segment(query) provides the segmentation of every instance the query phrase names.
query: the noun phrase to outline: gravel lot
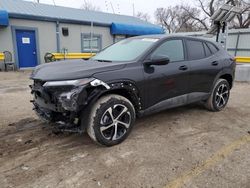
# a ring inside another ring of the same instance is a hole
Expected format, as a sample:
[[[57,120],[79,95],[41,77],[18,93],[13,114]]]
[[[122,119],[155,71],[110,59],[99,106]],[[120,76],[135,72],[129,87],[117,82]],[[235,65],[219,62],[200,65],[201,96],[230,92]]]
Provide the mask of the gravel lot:
[[[240,187],[249,188],[250,182],[250,84],[237,82],[231,92],[231,96],[227,109],[217,113],[209,112],[200,106],[194,105],[169,110],[137,120],[133,131],[126,141],[119,145],[108,148],[95,145],[86,134],[82,135],[65,133],[61,134],[52,133],[52,128],[41,122],[32,111],[32,106],[29,101],[31,97],[28,86],[31,82],[28,78],[29,72],[6,73],[0,72],[0,187],[82,187],[86,188],[91,187],[125,187],[129,188],[138,187],[148,188],[169,187],[218,187],[236,188]]]

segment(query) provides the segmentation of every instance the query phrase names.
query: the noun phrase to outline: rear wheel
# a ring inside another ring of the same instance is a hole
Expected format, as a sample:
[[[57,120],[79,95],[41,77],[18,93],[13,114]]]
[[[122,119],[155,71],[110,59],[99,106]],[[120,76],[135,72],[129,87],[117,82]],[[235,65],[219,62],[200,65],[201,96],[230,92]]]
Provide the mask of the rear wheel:
[[[207,100],[205,105],[208,110],[213,111],[219,111],[223,109],[227,104],[230,94],[230,86],[227,80],[223,79],[219,79],[215,84],[215,85],[211,94],[208,100]]]
[[[96,142],[100,144],[108,146],[112,146],[120,143],[126,139],[132,129],[135,119],[135,110],[132,104],[129,100],[122,96],[118,95],[112,95],[108,95],[101,98],[95,103],[91,110],[87,131],[90,137]]]

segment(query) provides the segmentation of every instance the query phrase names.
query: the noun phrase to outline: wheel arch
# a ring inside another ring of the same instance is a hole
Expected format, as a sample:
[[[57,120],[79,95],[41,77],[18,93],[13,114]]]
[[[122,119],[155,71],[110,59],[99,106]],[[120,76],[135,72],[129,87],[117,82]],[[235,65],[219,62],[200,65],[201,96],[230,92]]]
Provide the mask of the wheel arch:
[[[233,86],[233,82],[234,78],[233,74],[230,70],[226,69],[225,69],[221,71],[220,71],[215,78],[212,85],[210,89],[211,92],[217,80],[221,78],[227,80],[229,82],[230,88],[230,90]]]
[[[94,94],[95,92],[95,96],[90,99],[89,98],[88,104],[93,103],[100,98],[106,95],[113,94],[121,95],[122,96],[128,99],[134,106],[136,113],[142,108],[141,99],[138,88],[136,86],[133,82],[129,81],[121,80],[123,81],[118,81],[107,84],[111,87],[109,89],[105,89],[101,86],[96,87],[93,92]]]
[[[126,89],[122,88],[118,88],[116,89],[109,90],[105,92],[103,92],[100,96],[99,94],[98,98],[104,97],[103,96],[111,94],[115,94],[120,95],[128,99],[134,106],[137,112],[139,109],[139,100],[135,93],[133,93],[130,91]]]
[[[219,78],[227,80],[230,86],[230,90],[232,88],[233,82],[233,78],[231,74],[224,74],[219,77]]]

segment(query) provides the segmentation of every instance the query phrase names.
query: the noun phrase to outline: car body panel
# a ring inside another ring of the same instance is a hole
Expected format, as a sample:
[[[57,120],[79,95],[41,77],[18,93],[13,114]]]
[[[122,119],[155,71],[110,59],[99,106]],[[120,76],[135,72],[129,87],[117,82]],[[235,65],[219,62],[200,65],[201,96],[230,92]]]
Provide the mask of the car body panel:
[[[94,74],[99,73],[97,72],[102,72],[114,70],[118,70],[124,68],[127,64],[123,62],[116,62],[118,63],[112,62],[113,63],[105,62],[91,61],[90,59],[89,61],[78,59],[80,60],[66,60],[57,62],[53,62],[40,65],[36,67],[31,76],[31,79],[36,79],[46,81],[56,81],[67,80],[71,80],[90,77]]]
[[[104,81],[105,82],[111,86],[111,90],[112,88],[111,84],[115,84],[120,83],[120,89],[123,89],[122,85],[125,83],[130,83],[134,87],[138,94],[142,103],[142,107],[145,108],[146,95],[144,91],[145,87],[144,77],[143,72],[142,64],[139,60],[139,62],[135,62],[129,63],[126,64],[126,68],[112,71],[103,72],[97,73],[93,75],[94,77]],[[118,89],[118,86],[116,86],[115,89]]]
[[[187,61],[187,64],[190,64],[190,70],[189,74],[190,82],[188,92],[205,92],[209,93],[210,91],[211,86],[213,85],[213,81],[217,74],[222,70],[223,66],[223,60],[218,60],[218,59],[217,55],[213,55],[204,59]],[[214,66],[215,65],[212,65],[213,62],[217,62],[218,64]]]
[[[188,70],[185,71],[179,70],[180,65],[181,66],[186,65],[185,61],[181,62],[175,62],[160,66],[144,66],[145,84],[144,83],[146,94],[147,92],[146,101],[146,107],[149,107],[156,104],[157,103],[170,98],[181,95],[186,94],[189,82]]]
[[[170,98],[163,100],[150,107],[146,109],[141,112],[141,116],[142,116],[154,113],[160,112],[160,111],[172,108],[189,104],[194,102],[199,101],[206,99],[209,95],[208,93],[198,92],[194,92],[192,93],[191,93],[180,95]]]

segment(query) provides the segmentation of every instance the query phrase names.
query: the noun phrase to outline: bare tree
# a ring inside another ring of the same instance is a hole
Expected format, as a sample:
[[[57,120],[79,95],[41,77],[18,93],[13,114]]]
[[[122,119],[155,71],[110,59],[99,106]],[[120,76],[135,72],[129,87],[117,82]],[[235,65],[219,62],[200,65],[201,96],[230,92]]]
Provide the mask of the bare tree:
[[[84,2],[82,6],[81,5],[81,9],[95,11],[101,11],[100,7],[94,5],[90,2],[86,0],[84,0]]]
[[[235,6],[241,7],[242,9],[242,10],[241,14],[237,15],[236,20],[235,18],[232,22],[232,27],[235,28],[249,28],[250,26],[250,0],[245,0],[247,1],[241,0],[228,0],[228,2],[226,2]]]
[[[199,12],[199,14],[193,14],[192,8],[189,8],[183,7],[184,11],[186,11],[186,13],[190,15],[191,19],[195,20],[201,24],[203,28],[203,30],[207,30],[209,29],[211,25],[211,21],[209,18],[214,14],[217,9],[225,3],[225,1],[223,0],[196,0],[198,4],[197,4],[196,8]]]
[[[187,5],[182,5],[180,6],[178,5],[173,7],[171,6],[167,8],[158,8],[155,12],[155,16],[158,24],[159,24],[163,27],[170,33],[176,32],[197,31],[203,30],[206,26],[205,26],[197,19],[193,19],[199,16],[200,12],[197,8],[191,7]]]
[[[140,18],[140,19],[145,21],[150,22],[150,17],[148,13],[138,12],[137,13],[135,16],[135,17]]]
[[[162,26],[170,33],[174,32],[187,31],[191,31],[208,30],[212,24],[210,18],[215,12],[217,10],[225,3],[227,3],[236,6],[241,7],[243,11],[241,14],[237,15],[235,19],[230,23],[230,27],[235,28],[250,28],[250,0],[228,0],[225,2],[225,0],[196,0],[198,6],[194,7],[187,5],[179,5],[172,7],[162,8],[158,8],[155,12],[155,16],[158,24]]]
[[[243,9],[242,14],[238,15],[232,22],[231,26],[235,28],[246,28],[250,26],[250,0],[245,0],[247,1],[241,0],[227,0],[226,2],[223,0],[196,0],[198,4],[199,10],[203,13],[197,17],[194,17],[194,19],[199,20],[204,26],[206,25],[205,29],[207,30],[209,27],[211,23],[210,23],[209,19],[215,12],[217,10],[225,3],[240,7]],[[204,21],[202,23],[202,20],[206,20]],[[189,12],[188,10],[185,11]]]
[[[187,5],[185,6],[180,7],[182,8],[183,14],[187,15],[187,16],[191,22],[194,21],[195,21],[196,25],[199,25],[199,30],[208,30],[209,26],[208,25],[209,21],[208,23],[208,17],[204,16],[203,18],[201,15],[201,10],[200,10],[197,8],[195,8]]]

